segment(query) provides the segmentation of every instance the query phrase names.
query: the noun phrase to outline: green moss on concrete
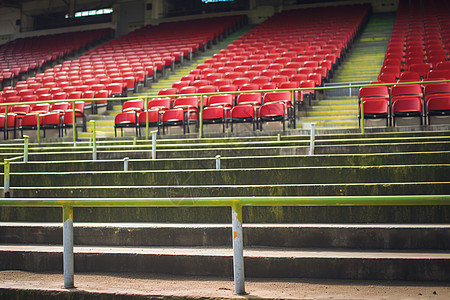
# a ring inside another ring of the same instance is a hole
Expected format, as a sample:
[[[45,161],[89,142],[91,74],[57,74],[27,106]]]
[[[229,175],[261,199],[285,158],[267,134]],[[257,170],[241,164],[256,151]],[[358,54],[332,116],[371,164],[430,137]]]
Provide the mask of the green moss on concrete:
[[[361,207],[353,207],[243,207],[243,223],[447,223],[450,218],[450,206],[412,206],[390,207],[383,206]],[[74,208],[74,222],[167,222],[198,223],[231,223],[231,209],[227,207],[214,207],[210,208]],[[23,208],[1,207],[0,214],[2,221],[29,222],[62,222],[61,209],[53,208]]]
[[[74,186],[127,186],[166,185],[170,186],[187,185],[225,185],[282,184],[300,184],[335,183],[360,183],[365,182],[369,183],[402,182],[415,182],[450,181],[450,165],[441,164],[437,165],[408,165],[349,167],[340,166],[324,167],[263,168],[257,169],[198,170],[140,171],[118,172],[111,171],[105,172],[87,172],[11,173],[11,187],[37,186],[51,186],[55,187]]]

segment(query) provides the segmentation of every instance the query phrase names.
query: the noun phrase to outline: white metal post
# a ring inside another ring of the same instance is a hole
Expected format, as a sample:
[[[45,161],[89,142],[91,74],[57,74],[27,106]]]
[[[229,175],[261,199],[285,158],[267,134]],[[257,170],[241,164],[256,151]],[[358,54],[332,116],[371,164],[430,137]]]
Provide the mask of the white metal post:
[[[28,152],[29,152],[28,150],[29,136],[27,135],[23,135],[24,141],[24,163],[28,163]]]
[[[94,120],[92,121],[91,121],[93,125],[93,160],[97,160],[97,153],[96,136],[96,121]]]
[[[244,266],[243,243],[242,217],[242,206],[235,204],[232,208],[232,229],[233,251],[233,264],[234,276],[235,294],[245,294],[245,285]]]
[[[68,289],[74,287],[74,255],[73,250],[74,246],[73,237],[73,208],[70,206],[64,206],[63,209],[63,261],[64,283],[64,287]]]
[[[315,123],[312,123],[311,125],[310,142],[310,148],[309,155],[314,155],[315,143]]]
[[[128,167],[129,157],[126,157],[122,160],[124,160],[124,171],[128,171]]]
[[[156,139],[157,131],[153,131],[151,132],[152,134],[152,159],[156,159]]]
[[[4,162],[4,198],[9,197],[10,185],[10,161],[7,159],[5,159]]]
[[[221,169],[221,157],[222,156],[218,155],[215,157],[216,161],[216,169],[219,169],[217,170]]]

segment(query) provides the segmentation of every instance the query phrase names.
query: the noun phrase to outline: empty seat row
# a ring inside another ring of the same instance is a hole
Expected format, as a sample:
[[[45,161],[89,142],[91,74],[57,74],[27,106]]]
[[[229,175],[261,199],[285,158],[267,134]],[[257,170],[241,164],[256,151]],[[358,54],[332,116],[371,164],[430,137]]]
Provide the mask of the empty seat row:
[[[251,123],[254,131],[257,127],[262,130],[263,122],[278,121],[282,123],[284,131],[287,123],[291,127],[295,121],[294,101],[291,92],[287,91],[280,91],[278,92],[268,92],[263,95],[260,93],[251,93],[239,94],[235,101],[235,96],[230,94],[213,95],[203,98],[204,106],[202,113],[204,124],[221,124],[223,133],[225,131],[225,127],[230,125],[233,132],[233,124],[240,123]],[[189,132],[189,125],[194,124],[198,127],[201,109],[200,106],[201,98],[197,96],[186,96],[173,99],[168,97],[150,100],[148,103],[148,111],[144,111],[145,104],[144,100],[132,100],[128,101],[123,104],[123,111],[115,117],[115,129],[132,127],[136,128],[136,133],[138,134],[138,127],[146,127],[147,114],[149,126],[155,126],[159,129],[162,128],[164,133],[167,126],[182,126],[184,133]]]
[[[390,89],[386,86],[372,86],[360,88],[359,97],[363,103],[364,118],[386,118],[386,127],[392,123],[395,127],[397,117],[418,117],[420,120],[420,124],[424,124],[427,119],[431,125],[431,116],[436,115],[442,116],[450,114],[450,83],[430,83],[423,86],[419,84],[411,84],[393,85]],[[360,108],[360,119],[361,117],[361,106]]]

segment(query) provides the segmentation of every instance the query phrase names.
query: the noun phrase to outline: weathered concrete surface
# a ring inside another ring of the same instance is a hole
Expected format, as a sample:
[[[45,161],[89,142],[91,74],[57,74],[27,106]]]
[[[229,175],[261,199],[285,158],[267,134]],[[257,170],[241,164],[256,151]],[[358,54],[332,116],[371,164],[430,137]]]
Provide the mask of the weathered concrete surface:
[[[370,280],[381,280],[450,281],[450,256],[449,252],[425,251],[370,251],[366,250],[350,251],[335,251],[320,249],[313,250],[277,248],[259,248],[253,247],[244,249],[245,265],[245,272],[248,277],[315,278]],[[154,273],[201,276],[232,276],[232,248],[192,247],[87,247],[75,246],[75,272],[125,272]],[[44,272],[53,271],[62,271],[62,246],[8,246],[0,245],[1,264],[0,268],[4,270],[13,269]]]
[[[422,223],[426,224],[439,223],[447,224],[450,219],[450,206],[377,206],[365,207],[361,206],[343,207],[243,207],[243,223],[395,223],[399,224],[406,223]],[[222,207],[189,208],[185,207],[173,208],[74,208],[74,222],[171,222],[194,223],[231,223],[231,218],[230,208]],[[62,208],[12,207],[1,207],[0,212],[0,220],[11,222],[20,221],[27,222],[62,222]]]
[[[334,196],[332,195],[351,196],[390,195],[442,195],[447,194],[450,189],[450,182],[407,182],[403,183],[379,183],[313,184],[279,184],[257,185],[201,185],[159,186],[109,186],[106,188],[102,186],[72,187],[13,187],[11,191],[11,197],[21,198],[26,197],[92,197],[107,198],[112,196],[117,197],[187,197],[204,197],[227,196],[231,197],[238,196],[245,197],[250,195],[255,196]]]
[[[245,287],[247,295],[234,295],[233,278],[220,276],[181,276],[157,274],[121,273],[79,273],[75,275],[75,289],[64,289],[62,283],[62,274],[44,273],[35,273],[19,271],[0,271],[0,298],[7,299],[27,300],[32,299],[59,299],[70,300],[81,299],[85,300],[152,299],[158,300],[191,299],[199,300],[222,299],[378,299],[382,298],[391,300],[404,299],[416,299],[431,298],[437,300],[447,300],[450,293],[450,284],[442,282],[381,281],[334,280],[326,279],[294,279],[256,278],[246,277]]]
[[[244,246],[304,248],[352,249],[424,249],[445,250],[450,249],[450,224],[432,224],[428,225],[418,224],[313,224],[244,224]],[[161,246],[192,247],[196,246],[215,247],[227,247],[232,244],[231,224],[191,224],[141,223],[80,223],[74,222],[74,245],[111,246]],[[19,223],[0,223],[0,243],[15,244],[62,244],[62,223]]]
[[[221,168],[226,169],[272,167],[290,167],[343,166],[365,166],[388,165],[427,164],[447,164],[450,160],[450,151],[432,151],[428,152],[421,152],[360,154],[320,155],[267,156],[227,157],[221,158]],[[74,161],[33,161],[28,163],[18,162],[13,162],[11,166],[12,172],[46,172],[63,171],[67,172],[76,171],[123,171],[124,167],[123,160],[78,160]],[[136,160],[130,159],[128,162],[128,170],[170,170],[193,169],[216,169],[216,160],[213,156],[208,158],[172,159],[140,159]]]
[[[441,164],[439,165],[362,166],[302,167],[282,168],[234,169],[216,170],[159,170],[118,172],[114,171],[95,172],[89,171],[79,172],[11,173],[11,187],[38,186],[53,186],[57,187],[70,186],[122,186],[145,185],[225,185],[242,184],[247,185],[258,184],[343,183],[424,182],[450,181],[450,164]]]

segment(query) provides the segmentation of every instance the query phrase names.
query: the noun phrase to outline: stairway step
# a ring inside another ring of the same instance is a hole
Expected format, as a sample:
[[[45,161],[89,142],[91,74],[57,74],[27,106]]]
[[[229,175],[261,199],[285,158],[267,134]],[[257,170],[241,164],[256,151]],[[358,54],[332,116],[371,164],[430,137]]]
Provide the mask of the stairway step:
[[[348,249],[399,249],[403,250],[424,249],[445,250],[450,248],[450,225],[442,224],[371,224],[367,225],[361,224],[243,224],[244,243],[246,247],[252,246],[301,248]],[[191,247],[195,246],[226,247],[232,243],[231,232],[231,224],[204,224],[130,223],[82,223],[74,222],[74,245],[113,246],[144,246],[149,247],[162,246]],[[0,234],[3,244],[45,244],[49,245],[62,244],[62,223],[14,223],[0,222]]]
[[[252,248],[244,248],[245,268],[245,274],[250,277],[315,278],[330,278],[371,280],[401,280],[450,281],[450,253],[435,251],[369,251],[365,250],[351,251],[331,251],[324,249],[307,250],[301,249],[277,248]],[[192,248],[180,247],[92,247],[74,246],[75,272],[119,272],[166,273],[169,269],[172,274],[201,276],[206,275],[233,276],[232,257],[233,252],[232,248],[196,247]],[[61,259],[62,255],[62,246],[18,246],[0,245],[1,261],[1,269],[19,269],[38,272],[62,271]]]

